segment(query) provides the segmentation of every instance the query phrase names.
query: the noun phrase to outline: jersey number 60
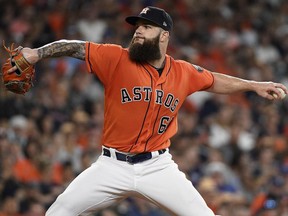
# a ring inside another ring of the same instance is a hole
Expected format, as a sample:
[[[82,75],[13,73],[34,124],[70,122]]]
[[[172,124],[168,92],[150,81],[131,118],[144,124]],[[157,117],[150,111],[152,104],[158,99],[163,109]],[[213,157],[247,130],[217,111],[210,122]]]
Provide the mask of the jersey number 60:
[[[163,134],[166,130],[169,125],[170,121],[173,119],[168,116],[163,116],[160,120],[159,128],[158,130],[158,134]]]

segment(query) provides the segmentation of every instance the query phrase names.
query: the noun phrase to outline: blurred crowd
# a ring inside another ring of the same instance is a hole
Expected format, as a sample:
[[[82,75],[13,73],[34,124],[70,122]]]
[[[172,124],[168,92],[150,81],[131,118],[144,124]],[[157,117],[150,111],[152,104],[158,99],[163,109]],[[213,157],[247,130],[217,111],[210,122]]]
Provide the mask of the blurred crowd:
[[[4,40],[7,46],[13,42],[18,46],[38,47],[58,39],[71,39],[86,40],[102,43],[115,43],[127,47],[133,34],[133,29],[124,22],[125,17],[132,14],[138,14],[144,6],[151,5],[161,7],[170,13],[175,23],[168,53],[176,59],[183,59],[211,70],[248,79],[280,82],[288,86],[288,1],[284,0],[131,0],[107,0],[103,1],[91,0],[0,0],[0,41]],[[103,119],[103,89],[97,78],[88,73],[84,61],[63,57],[52,59],[45,59],[37,64],[34,86],[25,96],[12,94],[6,91],[2,83],[0,87],[0,216],[42,216],[55,199],[77,175],[95,161],[101,152],[101,138]],[[228,95],[217,95],[204,92],[200,92],[188,97],[179,114],[179,132],[172,140],[171,152],[179,167],[193,183],[215,213],[224,216],[288,216],[288,100],[278,101],[268,101],[251,92]],[[93,215],[98,216],[164,216],[168,214],[146,201],[134,198],[129,198],[114,206]],[[8,56],[1,47],[1,65]]]

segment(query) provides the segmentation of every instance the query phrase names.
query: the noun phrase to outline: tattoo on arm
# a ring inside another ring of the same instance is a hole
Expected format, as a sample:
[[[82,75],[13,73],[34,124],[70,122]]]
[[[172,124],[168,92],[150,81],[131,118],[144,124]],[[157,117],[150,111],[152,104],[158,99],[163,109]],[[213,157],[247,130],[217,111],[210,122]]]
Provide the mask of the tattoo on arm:
[[[84,41],[72,40],[60,40],[46,45],[42,47],[38,48],[37,52],[40,59],[51,57],[55,57],[68,56],[76,58],[81,60],[85,60],[85,43]]]

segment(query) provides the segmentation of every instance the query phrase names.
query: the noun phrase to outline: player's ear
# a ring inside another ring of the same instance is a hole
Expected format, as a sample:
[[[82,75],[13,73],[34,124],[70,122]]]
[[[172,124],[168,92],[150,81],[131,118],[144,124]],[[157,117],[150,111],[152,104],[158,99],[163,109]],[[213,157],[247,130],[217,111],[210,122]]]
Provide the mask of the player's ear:
[[[164,42],[168,40],[169,38],[170,33],[167,31],[163,31],[165,30],[161,31],[160,38],[160,42]]]

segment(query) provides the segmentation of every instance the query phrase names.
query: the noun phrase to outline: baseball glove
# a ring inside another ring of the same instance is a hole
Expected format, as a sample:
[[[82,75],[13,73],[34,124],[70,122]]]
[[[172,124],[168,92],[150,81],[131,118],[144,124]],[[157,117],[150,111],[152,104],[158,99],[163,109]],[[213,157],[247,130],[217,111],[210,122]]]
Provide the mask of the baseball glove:
[[[13,48],[14,44],[7,48],[4,44],[4,42],[3,41],[3,45],[6,51],[9,53],[10,57],[6,61],[2,67],[2,78],[6,89],[14,93],[19,94],[24,94],[29,91],[32,86],[33,86],[33,82],[35,71],[35,66],[29,63],[24,57],[22,52],[20,51],[24,48],[20,46],[17,48]],[[16,66],[17,68],[18,69],[12,72],[8,72],[8,70],[12,68],[12,67]]]

